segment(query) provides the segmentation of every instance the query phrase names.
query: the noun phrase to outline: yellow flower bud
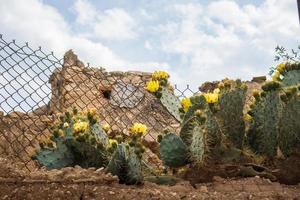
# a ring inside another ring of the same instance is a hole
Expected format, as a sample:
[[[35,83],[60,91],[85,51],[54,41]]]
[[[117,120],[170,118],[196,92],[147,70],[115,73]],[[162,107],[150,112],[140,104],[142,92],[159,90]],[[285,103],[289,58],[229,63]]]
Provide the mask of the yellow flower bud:
[[[73,129],[74,130],[74,134],[80,133],[84,133],[88,128],[88,126],[89,126],[87,122],[78,122],[74,124]]]
[[[64,128],[68,128],[69,126],[69,125],[66,121],[63,125]]]
[[[117,145],[118,143],[118,141],[114,139],[109,139],[109,146]]]
[[[108,132],[110,129],[111,128],[109,124],[107,123],[103,125],[102,124],[102,129],[106,132]]]

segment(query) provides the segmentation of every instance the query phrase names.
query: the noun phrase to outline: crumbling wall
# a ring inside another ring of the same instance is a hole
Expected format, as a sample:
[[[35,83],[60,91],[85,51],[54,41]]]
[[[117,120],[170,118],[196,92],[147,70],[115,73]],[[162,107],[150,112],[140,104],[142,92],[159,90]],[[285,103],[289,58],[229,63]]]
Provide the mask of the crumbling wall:
[[[138,122],[146,124],[149,131],[145,138],[146,145],[155,145],[155,141],[157,134],[165,128],[175,131],[179,126],[178,121],[171,115],[168,112],[157,99],[154,95],[148,92],[144,88],[146,82],[151,79],[151,74],[143,72],[108,72],[101,68],[94,68],[86,67],[71,50],[65,54],[63,67],[54,71],[50,78],[50,82],[52,89],[52,95],[50,103],[50,113],[63,112],[75,106],[80,110],[84,110],[88,108],[96,108],[100,117],[101,122],[110,124],[113,131],[128,134],[128,129],[134,122]]]

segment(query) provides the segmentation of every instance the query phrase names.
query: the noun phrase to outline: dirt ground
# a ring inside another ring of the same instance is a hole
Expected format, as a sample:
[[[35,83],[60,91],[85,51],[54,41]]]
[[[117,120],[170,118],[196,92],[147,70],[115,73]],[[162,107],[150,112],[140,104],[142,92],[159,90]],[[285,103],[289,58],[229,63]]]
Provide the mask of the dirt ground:
[[[29,173],[21,170],[16,170],[15,164],[5,159],[0,158],[0,199],[62,199],[66,200],[71,199],[127,199],[183,199],[272,199],[300,199],[300,185],[284,185],[265,179],[257,177],[244,179],[223,179],[219,177],[215,177],[211,183],[196,184],[194,187],[187,181],[181,181],[173,186],[160,186],[146,181],[144,185],[138,186],[130,186],[118,184],[118,178],[109,174],[105,174],[103,169],[94,169],[96,168],[83,169],[79,167],[71,168],[65,168],[61,170],[55,170],[47,171],[42,169],[34,172]]]

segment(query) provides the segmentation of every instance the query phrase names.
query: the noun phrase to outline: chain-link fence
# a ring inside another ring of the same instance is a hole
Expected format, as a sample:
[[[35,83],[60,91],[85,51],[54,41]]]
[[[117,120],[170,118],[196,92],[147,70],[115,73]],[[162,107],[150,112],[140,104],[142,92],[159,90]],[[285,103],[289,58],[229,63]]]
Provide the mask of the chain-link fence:
[[[31,159],[31,157],[37,147],[39,141],[49,136],[51,127],[59,114],[73,107],[83,110],[90,108],[97,108],[101,123],[108,123],[111,127],[112,131],[128,134],[128,128],[135,122],[140,122],[146,124],[149,130],[143,141],[148,148],[146,160],[150,163],[158,165],[157,159],[155,162],[155,154],[150,149],[155,149],[156,144],[155,140],[158,133],[165,128],[177,129],[179,124],[157,100],[153,95],[145,91],[145,83],[151,78],[151,74],[139,72],[107,72],[102,68],[94,68],[84,65],[72,51],[68,51],[62,59],[55,57],[53,53],[48,54],[40,48],[36,49],[32,49],[28,44],[20,45],[14,41],[6,41],[0,34],[0,155],[8,156],[22,164],[22,166],[30,170],[37,166]],[[194,93],[188,86],[184,90],[179,90],[175,85],[175,94],[180,98]]]

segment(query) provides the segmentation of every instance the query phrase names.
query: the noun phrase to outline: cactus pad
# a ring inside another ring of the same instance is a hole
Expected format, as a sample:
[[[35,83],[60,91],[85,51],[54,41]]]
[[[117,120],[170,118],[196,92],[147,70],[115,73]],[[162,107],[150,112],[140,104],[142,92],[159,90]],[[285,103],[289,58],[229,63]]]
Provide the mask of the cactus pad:
[[[181,104],[179,99],[175,95],[174,93],[167,88],[165,87],[163,87],[161,93],[160,101],[162,104],[168,111],[176,120],[181,121],[181,119],[179,109],[181,108]]]
[[[72,166],[74,162],[74,157],[72,153],[68,148],[64,142],[65,141],[59,140],[58,139],[56,145],[58,146],[55,148],[42,148],[35,157],[35,158],[38,162],[40,164],[48,169],[58,169],[69,166]]]
[[[187,147],[180,137],[173,133],[169,133],[164,137],[163,138],[160,144],[160,150],[159,148],[160,156],[161,158],[164,164],[164,165],[175,168],[178,167],[184,166],[187,162],[187,156],[188,151]]]

